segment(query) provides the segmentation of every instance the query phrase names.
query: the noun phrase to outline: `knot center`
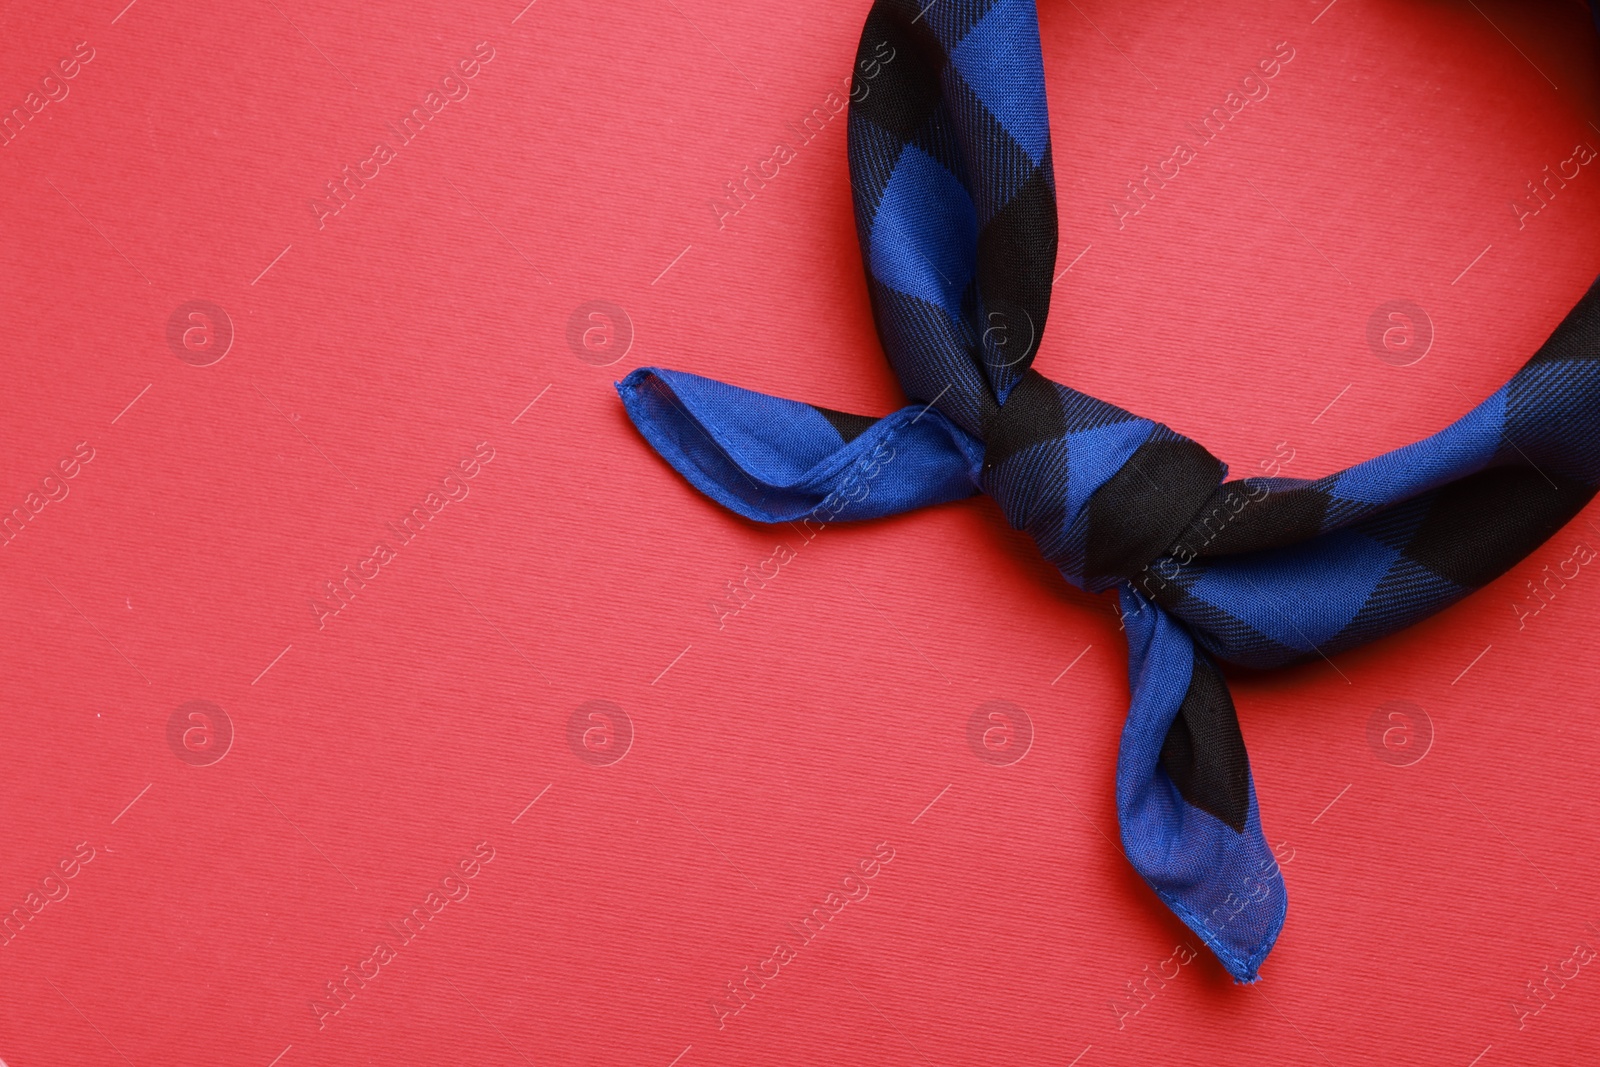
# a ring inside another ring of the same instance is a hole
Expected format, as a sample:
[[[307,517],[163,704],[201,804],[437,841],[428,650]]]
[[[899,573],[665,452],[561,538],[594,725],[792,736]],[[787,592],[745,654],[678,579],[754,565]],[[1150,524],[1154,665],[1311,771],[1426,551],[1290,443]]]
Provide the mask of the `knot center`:
[[[1029,532],[1044,555],[1075,585],[1097,592],[1134,577],[1171,547],[1220,485],[1226,468],[1199,444],[1163,426],[1057,384],[1029,368],[1001,405],[990,409],[983,420],[984,456],[981,487],[997,501],[1013,528]]]

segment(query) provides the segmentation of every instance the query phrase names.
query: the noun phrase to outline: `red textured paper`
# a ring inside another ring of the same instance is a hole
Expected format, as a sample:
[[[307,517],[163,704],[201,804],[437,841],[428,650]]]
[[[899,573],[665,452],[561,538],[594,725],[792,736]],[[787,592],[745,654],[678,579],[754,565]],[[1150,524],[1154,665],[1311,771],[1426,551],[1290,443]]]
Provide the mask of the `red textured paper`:
[[[15,514],[0,555],[4,743],[0,745],[0,1060],[7,1064],[907,1064],[1589,1064],[1600,1057],[1600,898],[1594,893],[1597,574],[1573,560],[1600,546],[1592,508],[1502,580],[1425,624],[1327,663],[1232,679],[1268,834],[1284,861],[1290,919],[1257,987],[1237,987],[1142,884],[1118,851],[1111,780],[1128,688],[1112,601],[1069,589],[985,499],[799,540],[737,519],[691,491],[633,432],[609,383],[638,365],[661,364],[851,411],[882,414],[903,403],[872,328],[851,210],[839,92],[853,64],[865,3],[719,5],[703,0],[374,5],[100,0],[89,5],[11,5],[0,41],[0,107],[17,109],[0,154],[0,318],[9,351],[0,403],[0,515]],[[1063,244],[1040,370],[1200,439],[1237,472],[1318,476],[1440,429],[1498,386],[1545,337],[1595,277],[1600,171],[1569,161],[1600,141],[1596,42],[1585,4],[1405,0],[1077,0],[1041,10]],[[999,699],[1028,716],[1032,748],[1011,764],[968,738],[974,710]],[[1433,338],[1421,360],[1407,359],[1368,342],[1373,312],[1399,299],[1422,309]],[[1293,54],[1207,143],[1195,132],[1261,60]],[[793,558],[720,628],[714,602],[777,553]],[[234,335],[217,363],[215,315],[171,344],[168,320],[196,299],[223,310]],[[1125,197],[1182,142],[1193,158],[1133,216]],[[407,541],[391,527],[435,492],[458,494]],[[782,148],[792,157],[739,201],[717,200]],[[795,926],[831,903],[830,919],[808,941]],[[417,106],[426,121],[408,143],[393,130]]]

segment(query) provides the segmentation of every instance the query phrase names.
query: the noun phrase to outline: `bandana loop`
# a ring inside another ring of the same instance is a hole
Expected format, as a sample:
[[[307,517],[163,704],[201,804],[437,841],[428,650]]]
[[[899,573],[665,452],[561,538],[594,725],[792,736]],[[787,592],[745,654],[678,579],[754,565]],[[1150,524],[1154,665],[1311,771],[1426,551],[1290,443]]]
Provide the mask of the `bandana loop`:
[[[1333,655],[1439,612],[1502,574],[1578,514],[1600,486],[1600,282],[1589,291],[1528,363],[1503,387],[1434,436],[1315,480],[1272,478],[1227,481],[1223,463],[1176,431],[1050,380],[1032,369],[1048,315],[1057,241],[1054,179],[1034,0],[876,0],[858,54],[875,74],[868,93],[851,93],[849,157],[855,215],[875,321],[885,354],[913,404],[882,418],[849,414],[658,368],[639,368],[617,385],[630,417],[649,443],[698,490],[751,520],[815,528],[833,521],[871,519],[986,492],[1070,582],[1092,593],[1116,589],[1129,645],[1130,703],[1116,766],[1116,804],[1124,853],[1161,900],[1203,940],[1237,981],[1254,981],[1283,924],[1288,897],[1262,825],[1239,720],[1217,660],[1262,669]]]

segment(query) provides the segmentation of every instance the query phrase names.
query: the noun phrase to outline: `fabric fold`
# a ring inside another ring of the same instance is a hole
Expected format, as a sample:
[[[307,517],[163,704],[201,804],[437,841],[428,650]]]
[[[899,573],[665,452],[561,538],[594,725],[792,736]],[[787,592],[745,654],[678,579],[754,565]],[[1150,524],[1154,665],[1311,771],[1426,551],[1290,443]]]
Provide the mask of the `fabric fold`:
[[[869,520],[977,494],[983,446],[936,410],[923,406],[908,407],[882,418],[855,415],[770,396],[683,372],[643,367],[615,384],[631,420],[658,453],[699,491],[733,511],[757,522]]]

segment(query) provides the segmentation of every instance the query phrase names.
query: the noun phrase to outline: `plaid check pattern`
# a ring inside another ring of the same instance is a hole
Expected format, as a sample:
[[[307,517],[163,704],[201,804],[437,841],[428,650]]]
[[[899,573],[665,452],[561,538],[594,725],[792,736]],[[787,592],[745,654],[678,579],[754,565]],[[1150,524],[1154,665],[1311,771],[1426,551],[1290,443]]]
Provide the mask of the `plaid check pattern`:
[[[1119,754],[1115,785],[1123,847],[1138,872],[1239,981],[1255,981],[1285,919],[1287,892],[1264,836],[1238,717],[1217,661],[1263,669],[1336,653],[1414,623],[1492,581],[1561,528],[1595,495],[1600,475],[1600,282],[1508,383],[1441,433],[1320,480],[1235,479],[1200,445],[1163,426],[1046,379],[1030,368],[1046,321],[1057,251],[1057,221],[1044,77],[1034,0],[877,0],[867,19],[857,59],[875,74],[849,111],[849,160],[856,218],[874,315],[884,350],[914,405],[879,419],[759,394],[682,372],[643,367],[617,385],[632,420],[653,447],[700,491],[754,521],[820,524],[886,515],[986,492],[1070,582],[1090,591],[1117,590],[1130,646],[1130,707]]]

